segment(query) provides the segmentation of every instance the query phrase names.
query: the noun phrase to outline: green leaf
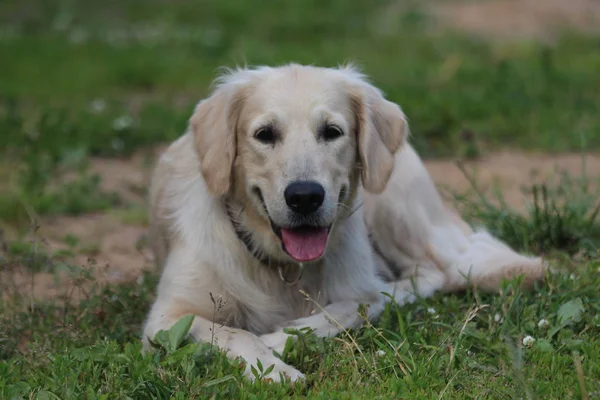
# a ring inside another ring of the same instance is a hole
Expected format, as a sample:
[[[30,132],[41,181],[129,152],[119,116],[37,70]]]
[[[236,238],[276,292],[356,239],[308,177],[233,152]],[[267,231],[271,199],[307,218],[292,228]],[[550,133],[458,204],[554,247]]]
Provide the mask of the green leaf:
[[[555,351],[554,347],[552,346],[551,342],[545,339],[539,339],[536,343],[537,346],[539,350],[546,353],[550,353]]]
[[[264,373],[265,376],[270,374],[273,370],[275,366],[273,363],[272,365],[270,365]]]
[[[159,330],[161,331],[157,332],[154,338],[153,342],[162,347],[166,350],[169,350],[168,336],[168,332],[163,330]]]
[[[573,350],[580,349],[582,345],[583,347],[584,342],[583,340],[575,339],[563,339],[562,342],[564,344],[570,349]]]
[[[111,360],[117,363],[124,364],[131,363],[132,361],[130,357],[124,354],[116,354]]]
[[[188,315],[182,318],[169,329],[168,334],[169,351],[175,351],[180,345],[188,333],[191,327],[195,315]]]
[[[105,349],[99,346],[91,346],[93,347],[80,348],[76,348],[71,352],[78,361],[91,360],[95,362],[102,362],[106,360],[109,355]]]
[[[25,396],[31,389],[30,385],[28,383],[21,381],[9,386],[8,389],[8,398],[11,399],[24,398],[21,396]]]
[[[202,385],[204,387],[209,387],[213,386],[232,380],[236,380],[234,376],[232,375],[226,375],[226,376],[219,378],[211,380],[207,382]]]
[[[585,310],[582,300],[580,298],[576,298],[562,305],[559,309],[557,313],[557,319],[559,324],[563,326],[567,325],[571,323],[580,321]]]
[[[43,390],[39,391],[36,398],[39,400],[60,400],[60,398],[56,395],[50,392]]]
[[[258,380],[259,378],[260,380],[260,376],[256,368],[252,365],[250,365],[252,375]]]

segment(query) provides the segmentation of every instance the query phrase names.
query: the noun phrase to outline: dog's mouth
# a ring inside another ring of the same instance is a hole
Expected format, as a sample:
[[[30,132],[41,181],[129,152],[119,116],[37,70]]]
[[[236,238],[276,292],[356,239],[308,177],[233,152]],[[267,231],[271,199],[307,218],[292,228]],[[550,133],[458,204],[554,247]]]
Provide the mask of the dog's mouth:
[[[290,257],[299,262],[310,262],[318,259],[324,254],[328,239],[330,228],[305,225],[292,228],[285,228],[277,227],[272,222],[272,227],[277,236],[281,239],[283,249]]]
[[[310,225],[302,225],[295,227],[284,228],[276,225],[270,217],[261,191],[258,187],[254,187],[253,191],[257,196],[269,219],[270,224],[273,231],[282,243],[282,249],[292,258],[298,262],[308,262],[317,260],[324,254],[326,247],[331,227],[325,227]]]

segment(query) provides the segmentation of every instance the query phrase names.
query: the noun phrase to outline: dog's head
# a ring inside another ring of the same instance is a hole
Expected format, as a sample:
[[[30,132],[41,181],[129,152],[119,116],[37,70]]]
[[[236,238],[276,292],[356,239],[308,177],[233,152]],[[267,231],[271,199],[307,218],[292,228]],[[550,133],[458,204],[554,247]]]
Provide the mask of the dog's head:
[[[298,262],[308,262],[320,259],[325,251],[330,232],[336,221],[349,213],[360,182],[368,192],[378,193],[383,190],[394,168],[394,155],[407,137],[407,124],[403,113],[397,105],[386,100],[378,89],[367,82],[361,74],[349,67],[334,69],[294,65],[275,68],[241,69],[227,73],[218,80],[216,89],[210,97],[200,102],[190,122],[204,178],[212,194],[239,204],[246,227],[269,255],[281,258],[290,257]]]

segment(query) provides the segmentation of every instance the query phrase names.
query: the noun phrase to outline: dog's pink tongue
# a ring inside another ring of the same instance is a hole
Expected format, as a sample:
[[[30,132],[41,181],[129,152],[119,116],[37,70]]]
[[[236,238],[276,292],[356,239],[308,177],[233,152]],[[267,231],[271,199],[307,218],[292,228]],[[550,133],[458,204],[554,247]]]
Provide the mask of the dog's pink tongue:
[[[313,228],[309,229],[293,230],[281,229],[282,239],[286,250],[291,257],[300,262],[312,261],[320,257],[324,252],[326,246],[328,234],[327,228]]]

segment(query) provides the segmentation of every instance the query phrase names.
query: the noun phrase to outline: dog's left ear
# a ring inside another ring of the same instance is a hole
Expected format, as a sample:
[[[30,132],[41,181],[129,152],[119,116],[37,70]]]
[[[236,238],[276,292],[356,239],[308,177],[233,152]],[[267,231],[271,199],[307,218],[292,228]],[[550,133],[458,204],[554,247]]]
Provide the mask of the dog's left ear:
[[[404,143],[408,135],[408,125],[404,114],[398,105],[385,99],[382,93],[377,88],[360,79],[360,83],[353,84],[350,91],[350,96],[356,117],[358,152],[363,187],[370,193],[382,193],[393,171],[395,159],[394,155]]]

